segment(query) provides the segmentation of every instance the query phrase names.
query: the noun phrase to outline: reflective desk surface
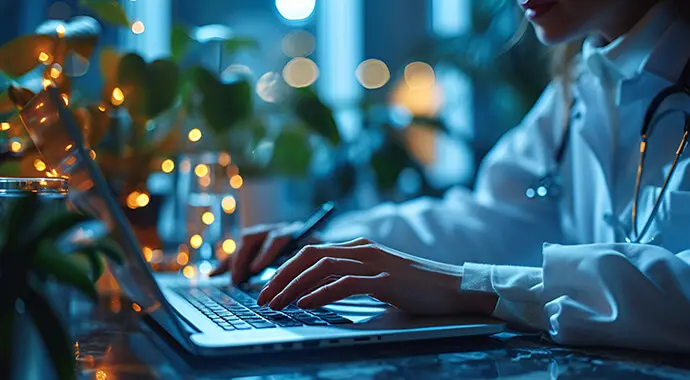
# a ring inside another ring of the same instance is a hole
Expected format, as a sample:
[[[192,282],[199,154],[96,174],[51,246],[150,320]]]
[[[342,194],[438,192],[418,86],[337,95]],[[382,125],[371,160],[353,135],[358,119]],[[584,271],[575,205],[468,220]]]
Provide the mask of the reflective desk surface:
[[[131,309],[119,306],[115,298],[111,298],[95,307],[84,304],[77,305],[73,325],[76,331],[79,374],[82,379],[112,380],[161,378],[166,379],[334,379],[593,379],[690,379],[690,355],[675,355],[615,350],[565,348],[549,344],[537,336],[511,334],[506,333],[489,337],[462,338],[399,344],[386,344],[350,349],[343,348],[285,354],[267,354],[193,363],[183,359],[166,345],[153,338]]]

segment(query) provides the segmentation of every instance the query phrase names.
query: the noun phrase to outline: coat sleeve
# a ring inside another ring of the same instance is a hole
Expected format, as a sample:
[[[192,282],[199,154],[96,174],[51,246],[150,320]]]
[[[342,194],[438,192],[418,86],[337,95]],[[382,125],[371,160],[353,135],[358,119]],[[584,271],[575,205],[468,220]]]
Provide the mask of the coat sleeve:
[[[525,190],[542,176],[553,160],[556,143],[560,138],[562,104],[559,84],[552,83],[547,88],[535,106],[520,125],[505,135],[483,162],[479,170],[477,186],[474,192],[462,189],[450,190],[443,199],[423,198],[401,204],[384,204],[369,210],[348,214],[333,221],[324,233],[326,241],[340,241],[360,237],[368,238],[395,249],[430,259],[452,264],[460,264],[471,261],[516,265],[541,265],[541,244],[545,241],[562,242],[558,211],[555,202],[542,202],[526,199]]]
[[[488,265],[467,263],[464,268],[463,289],[471,291],[494,292],[500,296],[493,315],[519,328],[547,331],[556,343],[571,345],[593,345],[680,352],[690,352],[690,250],[675,254],[661,247],[632,244],[599,244],[570,246],[544,245],[544,262],[542,268]]]

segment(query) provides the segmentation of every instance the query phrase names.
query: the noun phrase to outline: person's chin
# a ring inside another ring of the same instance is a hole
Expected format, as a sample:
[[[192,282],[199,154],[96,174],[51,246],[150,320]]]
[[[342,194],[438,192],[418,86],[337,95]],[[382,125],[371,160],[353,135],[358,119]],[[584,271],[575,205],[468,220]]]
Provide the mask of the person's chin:
[[[536,25],[535,29],[537,37],[542,44],[549,46],[551,46],[570,41],[570,35],[561,31],[550,28],[544,28]]]

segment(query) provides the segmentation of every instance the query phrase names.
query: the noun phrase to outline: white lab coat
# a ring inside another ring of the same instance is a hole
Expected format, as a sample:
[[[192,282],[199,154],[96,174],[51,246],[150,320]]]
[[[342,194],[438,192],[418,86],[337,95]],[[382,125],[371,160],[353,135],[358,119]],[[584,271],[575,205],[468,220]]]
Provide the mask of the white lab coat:
[[[638,38],[626,37],[633,45],[606,54],[620,64],[618,81],[601,69],[600,54],[580,55],[574,69],[572,89],[576,102],[571,112],[572,128],[565,161],[561,170],[564,185],[563,196],[556,201],[527,199],[524,191],[550,167],[561,135],[564,110],[559,80],[552,83],[520,126],[505,135],[481,165],[476,191],[452,190],[443,200],[421,199],[399,205],[390,204],[337,218],[324,234],[329,239],[338,240],[362,236],[402,251],[453,264],[464,264],[463,290],[498,293],[499,300],[493,315],[517,327],[547,332],[557,343],[573,345],[598,345],[674,351],[690,351],[690,158],[682,159],[649,236],[661,233],[663,245],[618,244],[621,239],[603,217],[612,212],[624,219],[630,215],[637,166],[640,130],[644,113],[652,98],[663,88],[675,82],[690,57],[690,25],[667,8],[654,11],[630,33]],[[647,218],[683,133],[683,116],[677,112],[658,122],[652,134],[641,196],[640,228]],[[676,97],[670,107],[680,107],[690,111],[690,102]],[[642,57],[640,47],[649,47]]]

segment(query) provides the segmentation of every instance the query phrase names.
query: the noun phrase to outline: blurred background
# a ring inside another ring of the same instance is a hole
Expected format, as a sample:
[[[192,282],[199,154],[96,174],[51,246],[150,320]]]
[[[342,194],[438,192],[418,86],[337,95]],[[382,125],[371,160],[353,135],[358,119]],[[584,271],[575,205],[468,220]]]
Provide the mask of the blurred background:
[[[513,0],[95,0],[0,0],[0,176],[60,176],[42,161],[16,114],[22,100],[50,84],[60,88],[66,103],[78,119],[91,146],[93,159],[101,166],[144,246],[143,254],[150,263],[163,263],[167,257],[180,268],[205,272],[211,269],[211,261],[233,253],[241,226],[304,218],[325,200],[336,200],[343,211],[368,208],[385,201],[399,202],[421,196],[440,196],[452,186],[472,187],[480,161],[503,134],[521,121],[549,80],[549,52],[536,41]]]

